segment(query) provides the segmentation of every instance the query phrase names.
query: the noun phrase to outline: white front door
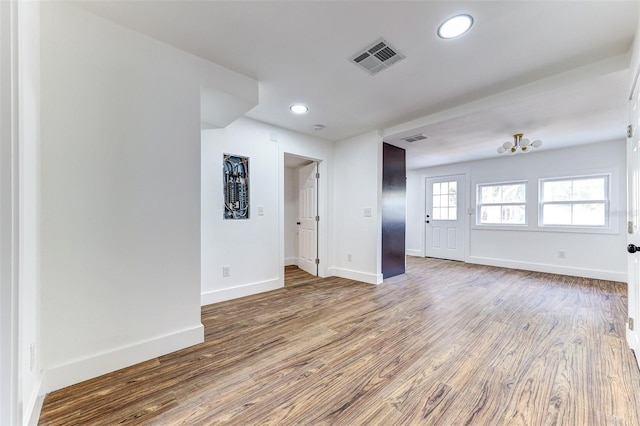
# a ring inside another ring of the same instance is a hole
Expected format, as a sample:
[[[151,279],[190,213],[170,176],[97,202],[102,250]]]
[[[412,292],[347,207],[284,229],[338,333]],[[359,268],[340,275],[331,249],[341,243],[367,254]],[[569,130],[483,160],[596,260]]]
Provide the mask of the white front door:
[[[425,247],[425,253],[427,257],[464,261],[465,251],[464,243],[465,239],[465,223],[463,214],[465,210],[464,201],[464,191],[465,175],[456,175],[452,176],[446,176],[426,178]]]
[[[317,222],[316,218],[318,214],[317,203],[317,163],[312,163],[299,169],[299,205],[298,238],[298,267],[313,275],[318,275],[317,270],[318,266],[316,262],[317,256]]]
[[[628,316],[634,321],[633,330],[630,323],[627,329],[627,340],[631,348],[636,352],[636,356],[640,358],[640,335],[638,327],[640,327],[638,314],[640,313],[640,252],[630,253],[634,250],[631,245],[640,247],[640,117],[638,95],[638,86],[636,83],[630,102],[629,111],[631,130],[631,136],[627,140],[628,212],[628,256]]]

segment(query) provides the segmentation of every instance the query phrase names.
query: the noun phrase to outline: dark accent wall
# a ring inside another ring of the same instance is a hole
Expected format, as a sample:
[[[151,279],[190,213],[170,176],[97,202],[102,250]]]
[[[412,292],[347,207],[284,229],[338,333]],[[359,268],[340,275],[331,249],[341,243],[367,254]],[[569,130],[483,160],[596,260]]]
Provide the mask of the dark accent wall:
[[[404,149],[384,143],[383,148],[382,204],[382,268],[383,278],[388,278],[405,273],[405,239],[406,217],[406,153]]]

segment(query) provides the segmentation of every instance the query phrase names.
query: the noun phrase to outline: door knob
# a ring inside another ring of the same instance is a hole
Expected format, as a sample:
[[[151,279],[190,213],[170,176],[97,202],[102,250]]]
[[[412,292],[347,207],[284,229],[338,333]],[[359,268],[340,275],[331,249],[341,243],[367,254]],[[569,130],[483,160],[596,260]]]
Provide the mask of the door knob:
[[[637,246],[633,244],[629,244],[627,247],[627,251],[632,254],[637,252],[640,251],[640,247]]]

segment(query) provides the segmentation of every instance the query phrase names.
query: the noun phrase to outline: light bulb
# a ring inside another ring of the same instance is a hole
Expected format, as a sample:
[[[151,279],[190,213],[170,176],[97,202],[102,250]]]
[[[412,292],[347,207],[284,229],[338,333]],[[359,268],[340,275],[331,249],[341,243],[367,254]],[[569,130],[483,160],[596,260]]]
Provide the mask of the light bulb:
[[[502,146],[505,150],[507,150],[511,148],[513,146],[511,142],[509,141],[505,142]]]
[[[530,143],[531,143],[529,139],[523,139],[520,141],[520,145],[523,147],[526,147],[530,145]]]
[[[438,36],[444,39],[448,39],[457,37],[463,34],[470,29],[474,22],[473,18],[470,15],[464,14],[458,15],[448,19],[448,20],[441,24],[437,31]]]
[[[542,146],[542,141],[540,140],[536,140],[531,143],[531,144],[534,148],[538,148],[538,147]]]
[[[515,155],[517,151],[517,149],[514,145],[513,148],[512,146],[508,152],[509,155]]]
[[[528,146],[522,146],[521,148],[522,152],[526,153],[530,151],[528,150],[530,150]]]
[[[305,105],[301,104],[295,104],[290,106],[290,109],[293,113],[298,114],[303,114],[307,112],[308,112],[309,108]]]
[[[499,146],[501,147],[498,147],[497,152],[500,154],[504,153],[506,150],[503,146]]]

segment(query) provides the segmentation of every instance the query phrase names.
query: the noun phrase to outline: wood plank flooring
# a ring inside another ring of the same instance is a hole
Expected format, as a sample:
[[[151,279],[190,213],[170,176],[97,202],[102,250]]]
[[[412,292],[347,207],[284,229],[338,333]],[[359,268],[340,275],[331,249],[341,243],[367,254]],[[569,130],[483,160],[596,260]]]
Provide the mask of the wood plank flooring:
[[[286,269],[287,285],[282,289],[201,308],[206,337],[205,343],[51,393],[46,397],[39,425],[218,425],[640,425],[640,373],[625,340],[626,284],[489,267],[431,259],[409,258],[407,274],[374,286],[339,278],[319,279],[294,268]]]

